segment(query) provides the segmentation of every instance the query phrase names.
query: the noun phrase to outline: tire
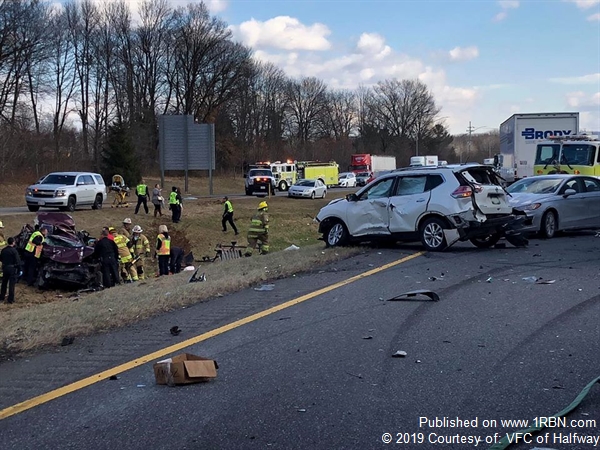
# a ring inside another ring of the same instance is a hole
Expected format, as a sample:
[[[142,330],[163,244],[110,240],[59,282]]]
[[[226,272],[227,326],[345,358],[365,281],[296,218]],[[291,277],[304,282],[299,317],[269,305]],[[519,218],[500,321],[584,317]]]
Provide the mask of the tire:
[[[542,238],[547,239],[551,239],[556,235],[558,226],[558,219],[557,214],[553,211],[546,211],[542,217],[539,234]]]
[[[248,196],[252,195],[252,191],[250,191],[250,190],[246,188],[245,191],[245,195]]]
[[[68,199],[68,204],[67,202],[66,210],[70,212],[74,212],[76,208],[76,199],[74,196],[70,196]]]
[[[324,199],[325,199],[327,192],[327,191],[325,188],[323,191],[323,194],[321,198]]]
[[[329,226],[324,234],[324,239],[327,247],[343,246],[347,243],[349,238],[349,234],[345,225],[340,221],[336,220]]]
[[[98,194],[97,194],[94,202],[92,206],[93,211],[94,210],[98,210],[102,208],[102,199],[103,201],[102,195]]]
[[[287,191],[289,188],[289,187],[286,181],[281,181],[279,184],[278,189],[283,192]]]
[[[40,207],[38,206],[32,205],[28,205],[28,210],[31,212],[35,212],[39,211]]]
[[[484,237],[479,237],[471,238],[470,241],[473,245],[479,248],[491,248],[499,241],[501,237],[499,233],[495,233]]]
[[[315,198],[315,194],[314,190],[311,194],[311,200],[314,200]]]
[[[420,237],[422,244],[427,251],[442,251],[448,246],[443,231],[447,226],[443,220],[435,217],[430,217],[423,222],[419,230]]]

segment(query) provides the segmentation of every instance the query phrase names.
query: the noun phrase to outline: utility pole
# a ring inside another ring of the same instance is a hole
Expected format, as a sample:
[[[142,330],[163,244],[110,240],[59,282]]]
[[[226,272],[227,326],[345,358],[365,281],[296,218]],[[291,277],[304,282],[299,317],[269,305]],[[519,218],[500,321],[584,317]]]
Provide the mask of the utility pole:
[[[467,157],[471,156],[470,155],[471,145],[471,140],[472,132],[476,129],[472,126],[471,121],[469,121],[469,125],[467,130],[468,134],[467,151]],[[462,159],[461,157],[461,161],[462,163]]]

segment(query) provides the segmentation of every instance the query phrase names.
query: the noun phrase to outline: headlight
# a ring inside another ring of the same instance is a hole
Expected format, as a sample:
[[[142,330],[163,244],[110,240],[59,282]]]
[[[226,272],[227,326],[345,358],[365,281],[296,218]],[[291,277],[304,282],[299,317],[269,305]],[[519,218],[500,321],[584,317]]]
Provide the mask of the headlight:
[[[27,190],[26,188],[26,195],[28,196],[32,196],[33,194],[33,190],[28,188]]]
[[[526,211],[530,211],[537,210],[540,206],[541,208],[541,203],[533,203],[523,207],[523,210]]]
[[[309,194],[311,191],[310,189],[306,189],[302,192],[305,194]]]
[[[55,191],[55,197],[64,197],[66,194],[66,190],[64,189],[59,189]]]

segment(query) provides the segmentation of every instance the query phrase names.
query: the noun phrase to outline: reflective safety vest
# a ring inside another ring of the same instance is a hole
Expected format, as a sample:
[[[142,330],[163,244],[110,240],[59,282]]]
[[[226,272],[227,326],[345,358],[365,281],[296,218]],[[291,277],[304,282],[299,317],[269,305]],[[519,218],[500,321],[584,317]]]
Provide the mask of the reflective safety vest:
[[[26,243],[25,251],[29,252],[34,254],[36,258],[40,258],[42,252],[44,239],[43,234],[38,230],[39,231],[34,231],[30,237],[27,244]],[[37,236],[41,236],[42,238],[42,244],[38,245],[34,245],[33,241]]]
[[[147,185],[143,184],[139,184],[136,189],[137,193],[138,196],[142,196],[146,195],[147,189]]]
[[[175,192],[171,192],[170,195],[169,200],[169,204],[176,204],[176,205],[180,204],[180,202],[177,198],[177,195],[179,195]]]
[[[3,234],[0,233],[0,250],[1,250],[8,245]]]
[[[118,234],[114,237],[114,241],[118,248],[118,251],[120,262],[124,264],[132,260],[131,252],[127,246],[129,240],[126,236]]]
[[[158,255],[163,256],[170,255],[170,237],[165,237],[162,233],[157,236],[157,239],[161,241],[161,245],[157,252]]]
[[[225,212],[229,213],[233,213],[233,208],[231,202],[228,200],[224,203],[225,207]]]
[[[250,227],[248,231],[248,237],[252,238],[264,234],[268,233],[269,226],[268,224],[269,220],[267,212],[262,211],[258,211],[260,212],[255,213],[252,218]]]
[[[150,252],[150,244],[148,238],[142,234],[141,234],[135,239],[136,234],[132,239],[134,243],[133,248],[135,256]]]

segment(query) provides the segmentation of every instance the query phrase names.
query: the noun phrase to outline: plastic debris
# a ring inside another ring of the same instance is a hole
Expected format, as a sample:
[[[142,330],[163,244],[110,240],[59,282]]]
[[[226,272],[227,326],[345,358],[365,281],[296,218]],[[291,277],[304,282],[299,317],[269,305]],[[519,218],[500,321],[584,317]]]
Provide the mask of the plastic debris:
[[[197,269],[194,266],[190,265],[191,266],[187,266],[182,270],[185,271],[193,271]]]
[[[174,326],[170,328],[170,331],[171,335],[176,336],[180,334],[182,330],[177,326]]]
[[[255,291],[270,291],[274,289],[275,285],[273,284],[264,284],[266,285],[262,285],[259,287],[254,288]]]
[[[419,364],[420,362],[421,364],[421,360],[416,360],[415,363]]]
[[[434,301],[439,301],[440,299],[437,293],[430,290],[416,290],[400,294],[387,300],[388,301],[422,301],[422,299],[413,299],[413,297],[420,296],[425,296],[429,298]]]
[[[536,282],[536,284],[554,284],[556,280],[546,280],[538,279]]]
[[[300,247],[297,246],[293,244],[283,250],[287,251],[294,250],[299,250]]]
[[[491,276],[487,278],[486,281],[487,283],[491,283],[493,279]]]
[[[523,277],[522,280],[531,283],[536,283],[540,278],[534,276],[530,276],[528,277]]]
[[[301,412],[305,412],[308,410],[301,408],[303,409],[299,409],[296,411]]]
[[[436,281],[437,279],[436,277],[432,276],[428,278],[430,279],[428,280],[432,281]]]
[[[113,375],[109,377],[109,380],[117,380],[119,379],[117,375]]]
[[[206,281],[206,277],[204,272],[200,275],[199,276],[197,275],[200,268],[199,266],[199,268],[195,270],[195,271],[189,280],[189,283],[198,282],[202,282]]]
[[[392,354],[392,357],[401,358],[403,358],[407,356],[407,353],[408,352],[399,350]]]
[[[146,387],[146,385],[142,384],[138,384],[137,387],[140,388]]]
[[[373,336],[367,335],[368,336],[363,336],[362,339],[366,340],[373,339]]]

